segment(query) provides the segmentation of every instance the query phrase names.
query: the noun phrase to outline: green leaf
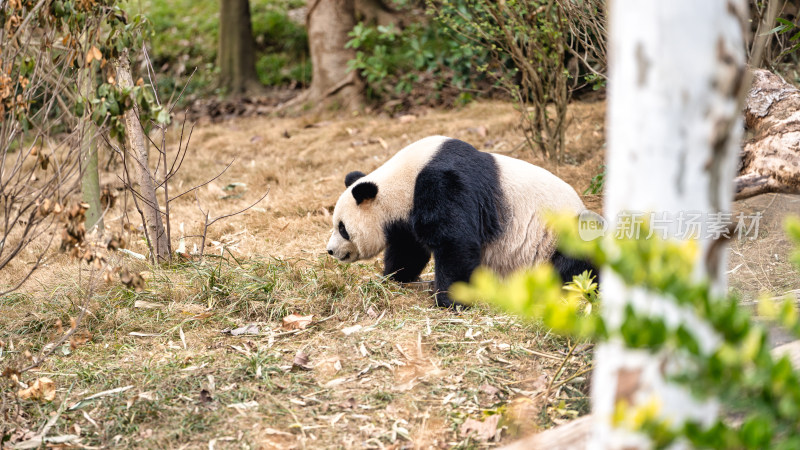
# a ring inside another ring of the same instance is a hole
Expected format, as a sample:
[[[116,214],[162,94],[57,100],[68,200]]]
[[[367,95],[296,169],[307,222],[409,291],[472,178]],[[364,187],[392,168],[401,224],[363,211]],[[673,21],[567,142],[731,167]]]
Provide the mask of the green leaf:
[[[167,125],[170,121],[170,117],[169,112],[165,109],[161,108],[158,112],[156,118],[156,122],[160,124]]]
[[[771,442],[771,437],[773,432],[773,428],[769,419],[761,415],[756,415],[748,418],[743,424],[740,430],[740,435],[742,440],[749,448],[758,449],[762,449],[768,447]]]
[[[85,108],[85,103],[83,98],[81,96],[76,102],[74,106],[74,112],[75,116],[80,117],[84,116]]]

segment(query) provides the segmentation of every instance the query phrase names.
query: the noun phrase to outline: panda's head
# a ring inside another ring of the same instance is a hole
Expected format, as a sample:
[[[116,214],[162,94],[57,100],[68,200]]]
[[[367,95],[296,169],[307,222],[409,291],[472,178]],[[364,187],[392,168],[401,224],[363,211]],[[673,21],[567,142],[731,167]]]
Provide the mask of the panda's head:
[[[378,187],[375,183],[365,180],[358,181],[366,175],[360,172],[350,172],[345,178],[346,191],[342,194],[336,204],[333,214],[333,230],[332,235],[327,245],[327,253],[344,262],[353,262],[374,257],[383,250],[386,246],[381,217],[376,205],[376,197],[378,193]]]

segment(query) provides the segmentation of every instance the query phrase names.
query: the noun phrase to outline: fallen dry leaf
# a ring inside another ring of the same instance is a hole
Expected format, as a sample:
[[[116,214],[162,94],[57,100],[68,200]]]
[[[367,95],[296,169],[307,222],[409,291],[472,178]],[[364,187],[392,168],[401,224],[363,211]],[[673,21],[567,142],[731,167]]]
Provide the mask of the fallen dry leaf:
[[[283,318],[283,323],[282,327],[286,330],[297,330],[304,329],[312,323],[313,315],[302,316],[294,314],[290,314]]]
[[[529,434],[537,431],[537,418],[541,412],[542,402],[540,398],[534,399],[527,397],[519,397],[512,400],[508,405],[504,415],[507,423],[512,434]]]
[[[239,410],[245,410],[257,408],[259,405],[257,401],[253,400],[248,402],[236,403],[227,405],[227,407],[232,408]]]
[[[483,385],[478,388],[482,392],[486,394],[490,397],[495,397],[496,395],[497,397],[500,392],[501,391],[497,388],[488,384]]]
[[[389,149],[388,145],[385,141],[385,140],[379,137],[377,138],[378,142],[384,150],[388,150]]]
[[[497,427],[500,416],[496,414],[488,417],[482,422],[474,419],[468,418],[461,426],[460,431],[461,437],[466,437],[473,434],[475,439],[481,441],[488,441],[494,438],[498,433]]]
[[[137,300],[133,303],[135,308],[150,309],[159,309],[164,307],[165,305],[158,303],[145,301],[143,300]]]
[[[196,320],[201,320],[209,318],[213,316],[213,313],[209,312],[202,312],[204,313],[197,314],[192,317],[191,318],[191,319]]]
[[[20,398],[43,401],[53,401],[55,398],[56,390],[54,381],[47,377],[43,377],[35,380],[29,388],[19,390],[17,394]]]
[[[265,434],[272,435],[277,435],[294,437],[294,435],[290,433],[278,430],[271,428],[266,428],[262,430]]]
[[[357,332],[362,329],[362,325],[355,325],[353,326],[347,327],[342,329],[341,332],[347,336]]]
[[[181,340],[184,350],[187,349],[185,334],[181,326],[179,329],[179,336]]]
[[[249,324],[244,326],[233,329],[223,330],[222,333],[228,333],[233,336],[248,335],[259,335],[260,331],[259,327],[255,324]]]
[[[81,408],[93,400],[100,398],[106,397],[128,391],[134,387],[133,385],[128,385],[126,386],[103,391],[97,393],[84,398],[76,402],[69,406],[68,411],[73,411]]]
[[[323,385],[324,387],[328,388],[336,386],[344,383],[350,380],[349,379],[344,377],[343,377],[339,378],[337,378],[329,381]]]
[[[70,348],[73,350],[80,346],[85,344],[90,341],[93,337],[92,333],[88,331],[83,331],[73,335],[69,340]]]
[[[485,126],[481,125],[482,126],[467,128],[467,132],[478,135],[481,137],[486,137],[488,134],[488,130]]]
[[[322,375],[332,375],[340,371],[342,368],[341,359],[337,356],[332,356],[315,359],[313,366],[314,370],[319,372]]]
[[[307,354],[301,350],[298,350],[294,357],[292,365],[292,369],[296,369],[295,368],[308,371],[312,369],[308,364],[309,358]]]
[[[160,334],[150,333],[136,332],[130,332],[129,334],[130,336],[143,337],[158,337],[162,335]]]

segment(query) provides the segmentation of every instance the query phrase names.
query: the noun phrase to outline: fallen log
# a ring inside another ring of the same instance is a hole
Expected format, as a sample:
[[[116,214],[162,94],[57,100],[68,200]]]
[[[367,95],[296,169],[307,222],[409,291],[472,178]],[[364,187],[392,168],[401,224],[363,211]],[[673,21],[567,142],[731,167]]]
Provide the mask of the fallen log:
[[[753,73],[753,82],[747,96],[744,109],[746,130],[749,137],[742,149],[738,174],[735,180],[735,199],[739,200],[766,193],[779,193],[800,194],[800,91],[777,75],[763,69],[756,69]]]
[[[593,425],[593,415],[586,415],[559,426],[547,430],[530,436],[514,442],[501,448],[501,450],[533,450],[537,449],[550,450],[562,450],[583,449],[587,448],[592,431]]]

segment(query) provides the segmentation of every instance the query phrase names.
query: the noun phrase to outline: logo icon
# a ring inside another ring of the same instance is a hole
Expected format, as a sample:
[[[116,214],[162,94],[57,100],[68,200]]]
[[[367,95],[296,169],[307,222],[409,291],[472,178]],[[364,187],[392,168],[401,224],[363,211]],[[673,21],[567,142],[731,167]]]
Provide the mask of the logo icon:
[[[590,210],[583,210],[578,217],[578,233],[581,239],[585,241],[591,241],[603,236],[608,228],[608,224],[602,216]]]

